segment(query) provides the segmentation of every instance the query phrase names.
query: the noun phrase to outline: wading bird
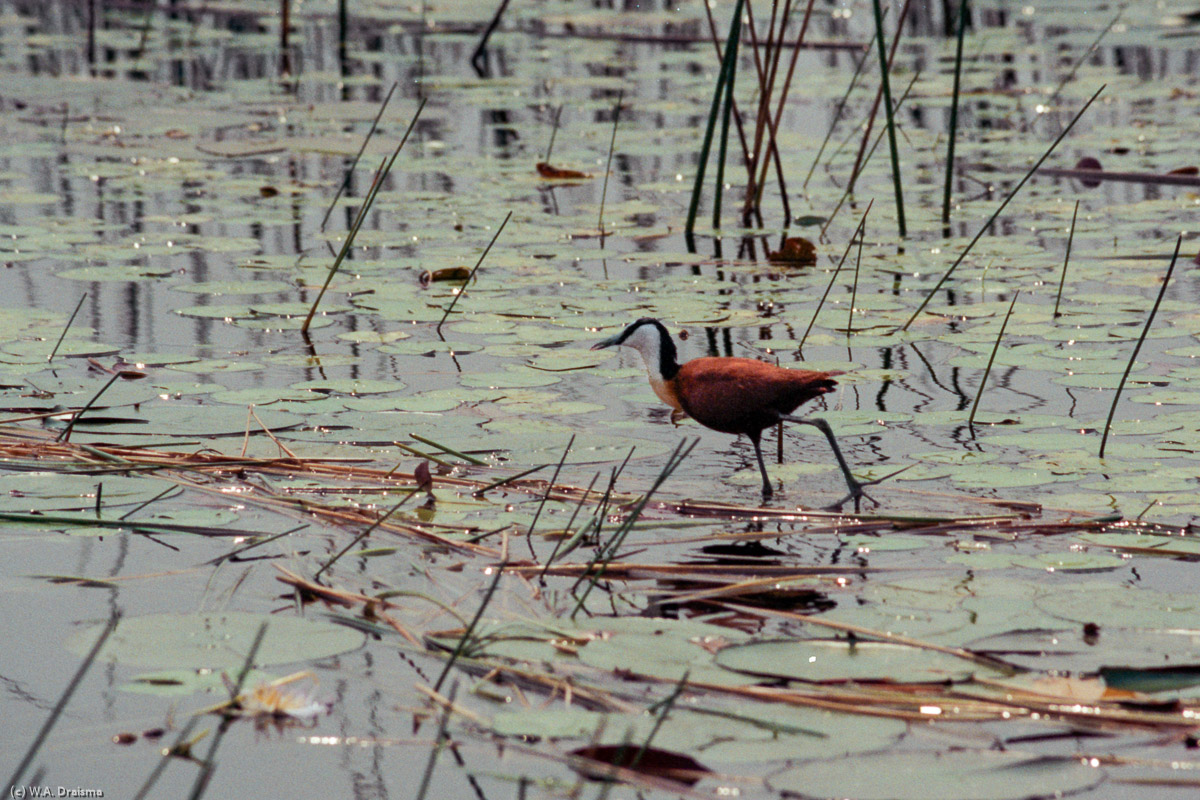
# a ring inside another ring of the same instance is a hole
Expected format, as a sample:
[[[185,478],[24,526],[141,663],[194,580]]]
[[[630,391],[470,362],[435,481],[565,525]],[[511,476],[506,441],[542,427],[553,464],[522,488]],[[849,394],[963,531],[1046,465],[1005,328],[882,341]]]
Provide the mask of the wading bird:
[[[676,411],[691,417],[704,426],[720,432],[745,435],[752,441],[763,481],[762,491],[765,498],[773,494],[762,454],[760,442],[762,431],[783,421],[812,425],[822,431],[828,440],[849,488],[849,494],[831,507],[836,508],[853,498],[857,510],[865,485],[853,477],[826,420],[793,417],[789,414],[803,403],[833,390],[837,384],[833,378],[843,373],[789,369],[748,358],[720,357],[701,357],[680,365],[677,359],[677,350],[666,328],[655,318],[641,318],[619,333],[592,346],[592,351],[619,345],[629,347],[640,353],[647,369],[651,386],[657,396]]]

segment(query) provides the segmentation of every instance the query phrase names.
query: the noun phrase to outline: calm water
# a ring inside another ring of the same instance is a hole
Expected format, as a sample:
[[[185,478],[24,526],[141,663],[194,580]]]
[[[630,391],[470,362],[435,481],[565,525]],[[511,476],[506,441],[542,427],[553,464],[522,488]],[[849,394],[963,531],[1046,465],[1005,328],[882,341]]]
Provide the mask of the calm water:
[[[0,2],[0,322],[0,374],[8,417],[43,409],[30,389],[98,385],[82,356],[155,364],[151,395],[177,393],[162,434],[196,408],[223,408],[222,432],[240,434],[250,402],[304,417],[286,439],[306,455],[343,454],[342,441],[388,465],[398,458],[389,441],[410,429],[499,456],[511,468],[554,461],[572,432],[592,438],[563,478],[579,486],[614,467],[632,443],[627,492],[645,487],[682,434],[703,436],[685,471],[663,488],[663,497],[758,503],[751,446],[692,426],[676,430],[646,389],[634,353],[538,384],[524,367],[587,368],[586,346],[639,315],[657,315],[689,333],[684,354],[749,355],[855,371],[829,405],[854,467],[881,475],[923,453],[989,454],[998,470],[963,484],[941,474],[876,493],[897,513],[982,514],[965,496],[1039,501],[1096,515],[1116,509],[1131,517],[1157,499],[1152,520],[1190,523],[1196,398],[1123,406],[1118,421],[1178,415],[1149,433],[1180,432],[1145,463],[1163,482],[1103,485],[1095,464],[1064,466],[1048,484],[1006,483],[1000,474],[1043,463],[1061,448],[1016,438],[980,442],[963,423],[1004,311],[1018,288],[1025,299],[1008,330],[1017,355],[994,366],[982,408],[997,416],[1047,417],[1041,432],[1100,427],[1113,396],[1043,360],[1080,346],[1079,375],[1118,375],[1143,324],[1177,234],[1195,230],[1195,187],[1110,182],[1088,190],[1067,179],[1035,178],[993,228],[911,334],[892,335],[1009,190],[1102,82],[1109,86],[1048,163],[1063,168],[1092,155],[1113,171],[1156,173],[1195,165],[1197,30],[1147,2],[1118,11],[1080,2],[1045,7],[1003,2],[972,4],[974,35],[967,40],[954,218],[947,236],[939,223],[952,58],[940,4],[913,3],[892,71],[900,125],[909,238],[899,241],[885,140],[822,239],[813,225],[790,230],[818,241],[820,268],[802,274],[765,263],[783,228],[777,183],[768,185],[763,230],[742,231],[730,200],[719,240],[709,235],[707,198],[695,253],[680,232],[717,67],[702,5],[514,2],[479,76],[470,57],[492,10],[472,4],[353,4],[343,56],[334,5],[307,2],[295,10],[285,66],[275,3],[137,3],[105,11],[91,42],[84,3]],[[64,641],[110,614],[291,609],[269,563],[202,566],[230,543],[201,537],[171,539],[174,550],[126,533],[68,535],[6,526],[0,591],[3,752],[22,753],[80,662]],[[430,683],[441,663],[375,641],[315,667],[333,711],[310,731],[230,728],[208,796],[412,797],[425,767],[430,724],[412,733],[413,683]],[[853,164],[879,70],[870,62],[806,190],[802,184],[874,30],[869,5],[819,2],[780,126],[780,153],[794,217],[832,215]],[[111,745],[114,734],[182,723],[200,703],[126,691],[136,669],[106,664],[92,668],[39,757],[44,785],[104,789],[106,797],[132,795],[153,768],[162,742]],[[1181,260],[1140,363],[1138,391],[1188,389],[1197,282]],[[443,753],[430,796],[512,797],[511,775],[572,777],[565,768],[477,738],[468,738],[459,762]],[[294,321],[313,300],[379,160],[392,150],[424,96],[427,104],[324,305],[332,311],[306,343]],[[386,573],[389,584],[473,608],[480,590],[478,564],[459,572],[456,557],[410,547]],[[286,394],[308,380],[402,382],[401,412],[354,403],[316,412]],[[431,330],[452,295],[449,283],[420,288],[420,271],[473,265],[508,210],[514,214],[441,343]],[[1192,593],[1191,564],[1149,558],[1107,573],[1064,578]],[[845,244],[873,198],[850,337],[851,277],[844,271],[802,352],[798,347]],[[618,93],[624,97],[608,183],[548,184],[534,174],[561,106],[553,164],[604,174]],[[1049,320],[1075,199],[1081,201],[1068,286],[1079,341]],[[72,330],[80,345],[51,369],[21,358],[20,343],[55,336],[82,297]],[[847,556],[837,535],[772,541],[786,563],[829,564]],[[817,504],[841,491],[837,472],[786,476],[782,505]],[[318,563],[344,545],[346,532],[316,527],[282,552],[287,565]],[[222,499],[196,495],[177,501],[181,510],[234,510],[237,527],[276,531],[294,524]],[[518,496],[511,511],[445,504],[442,520],[527,525],[533,507]],[[326,225],[322,221],[348,166],[393,82],[397,87],[373,141]],[[871,566],[941,570],[946,547],[872,556]],[[430,392],[494,392],[444,417],[424,410]],[[193,783],[193,765],[173,762],[153,796],[180,796]],[[796,432],[787,436],[788,459],[824,460],[824,444]],[[116,579],[112,588],[66,588],[28,576],[81,575]],[[523,589],[505,586],[496,612],[524,616],[533,603]],[[702,551],[684,542],[650,550],[652,561],[693,561]],[[24,473],[5,470],[6,510],[20,510]],[[1123,754],[1167,759],[1185,754],[1122,741]],[[725,176],[739,202],[745,175],[734,153]],[[743,57],[739,103],[750,109],[752,60]],[[431,613],[413,621],[420,632],[454,626]],[[346,572],[369,583],[377,567],[364,558]],[[1109,783],[1087,797],[1130,797],[1129,788]],[[95,498],[65,496],[61,510],[89,509]],[[601,199],[613,236],[594,236]],[[572,506],[551,504],[548,518],[562,525]],[[1034,555],[1066,549],[1059,543],[1025,545]],[[1098,748],[1070,738],[1057,753]],[[737,774],[759,776],[772,768],[751,763]],[[715,13],[724,32],[730,4]],[[906,490],[959,493],[929,498]]]

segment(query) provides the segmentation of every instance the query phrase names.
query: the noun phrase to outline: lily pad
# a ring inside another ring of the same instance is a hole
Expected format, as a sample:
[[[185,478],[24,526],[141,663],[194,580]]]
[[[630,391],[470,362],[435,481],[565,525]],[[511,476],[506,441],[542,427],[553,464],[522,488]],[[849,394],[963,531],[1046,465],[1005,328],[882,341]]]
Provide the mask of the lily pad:
[[[970,661],[939,652],[888,642],[839,639],[805,639],[762,641],[728,647],[717,653],[716,663],[728,669],[762,677],[797,679],[812,682],[856,680],[892,681],[910,683],[935,683],[966,680],[977,672],[993,672]]]
[[[193,614],[160,614],[122,619],[101,650],[98,659],[144,668],[235,669],[243,664],[260,625],[266,623],[268,628],[253,663],[262,666],[318,660],[361,647],[363,635],[344,626],[292,617],[241,612]],[[86,652],[95,641],[101,626],[92,626],[75,633],[68,642],[68,649],[79,654]]]
[[[1041,756],[1012,750],[949,750],[940,752],[906,751],[854,756],[847,759],[815,761],[792,768],[770,778],[769,783],[775,790],[795,793],[807,797],[852,797],[856,800],[1021,800],[1025,798],[1065,795],[1095,786],[1105,779],[1105,772],[1079,758]]]

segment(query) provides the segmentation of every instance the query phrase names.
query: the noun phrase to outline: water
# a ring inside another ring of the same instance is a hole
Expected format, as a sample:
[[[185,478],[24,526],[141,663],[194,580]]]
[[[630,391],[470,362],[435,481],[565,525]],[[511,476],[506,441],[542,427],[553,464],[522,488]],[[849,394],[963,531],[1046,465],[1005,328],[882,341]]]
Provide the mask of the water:
[[[940,9],[911,8],[891,78],[899,119],[908,239],[899,241],[886,141],[868,162],[851,201],[838,207],[878,80],[872,60],[806,190],[800,188],[874,28],[867,5],[817,8],[780,123],[780,155],[793,216],[834,217],[823,239],[815,225],[789,227],[818,244],[816,269],[766,264],[784,229],[777,182],[767,184],[763,228],[743,229],[737,211],[746,175],[733,137],[720,240],[711,237],[709,189],[693,253],[681,232],[717,67],[702,5],[513,4],[479,77],[469,59],[491,10],[458,3],[423,10],[383,3],[353,6],[343,59],[333,4],[295,8],[285,75],[275,3],[138,5],[105,11],[90,61],[85,8],[73,3],[0,3],[0,173],[3,280],[0,363],[7,418],[83,403],[108,379],[87,372],[85,357],[146,363],[149,378],[110,390],[123,426],[78,431],[74,442],[132,441],[163,450],[239,452],[249,403],[298,455],[361,458],[409,472],[417,461],[390,444],[413,433],[486,456],[492,471],[457,470],[480,479],[557,461],[571,433],[580,437],[560,480],[603,485],[631,446],[637,446],[617,490],[644,492],[682,436],[702,441],[657,498],[759,504],[757,472],[750,443],[671,421],[649,392],[634,353],[592,354],[586,348],[638,316],[655,315],[687,334],[683,355],[741,355],[850,372],[825,409],[855,470],[872,477],[918,465],[873,491],[890,514],[960,517],[1004,511],[983,501],[1044,503],[1048,534],[919,528],[903,550],[899,530],[864,545],[848,531],[736,519],[672,530],[680,515],[657,505],[626,543],[630,562],[692,564],[714,558],[706,533],[769,533],[753,564],[896,569],[812,580],[828,619],[879,626],[907,581],[932,580],[936,610],[901,632],[956,644],[1037,624],[1078,626],[1067,598],[1152,593],[1103,628],[1173,628],[1152,592],[1194,593],[1189,562],[1119,552],[1054,524],[1114,512],[1182,529],[1194,518],[1196,284],[1181,258],[1121,404],[1108,460],[1094,457],[1116,384],[1153,303],[1176,237],[1194,227],[1195,187],[1037,178],[1024,188],[908,332],[895,333],[1020,178],[1101,84],[1108,87],[1046,164],[1066,168],[1091,155],[1108,170],[1159,174],[1192,164],[1194,30],[1146,2],[1128,9],[977,3],[966,53],[952,224],[939,221],[953,50]],[[182,520],[278,533],[309,522],[261,561],[205,565],[235,545],[213,537],[166,535],[174,550],[127,532],[6,527],[3,580],[5,752],[23,752],[80,662],[63,642],[108,616],[225,610],[292,613],[272,563],[310,576],[357,531],[191,487],[155,507]],[[292,793],[411,797],[425,770],[435,724],[410,724],[442,662],[392,636],[331,659],[270,670],[313,669],[333,710],[310,730],[230,726],[208,796]],[[173,698],[127,691],[138,666],[93,665],[39,756],[46,784],[133,795],[192,711],[221,699],[220,693]],[[389,556],[348,558],[334,571],[333,586],[369,594],[387,589],[429,594],[470,618],[491,579],[480,572],[492,560],[439,551],[394,536],[368,544],[400,548]],[[462,726],[460,759],[441,753],[433,794],[508,796],[518,775],[573,781],[570,770],[541,756],[582,744],[537,745],[533,756]],[[554,540],[516,536],[535,517],[537,493],[479,499],[441,488],[433,522],[484,531],[510,527],[512,556],[546,562]],[[843,489],[821,439],[789,429],[776,508],[829,503]],[[307,340],[298,330],[382,158],[391,153],[424,95],[429,98]],[[96,493],[10,469],[3,511],[90,512]],[[487,617],[557,621],[572,607],[564,577],[542,591],[505,578]],[[1037,669],[1088,671],[1100,664],[1153,661],[1159,645],[1105,638],[1095,655],[1035,658]],[[458,285],[419,285],[420,271],[474,265],[508,210],[514,214],[439,337],[434,330]],[[674,583],[607,584],[588,603],[593,614],[637,615]],[[502,683],[481,697],[464,678],[457,698],[485,718],[520,706],[525,695]],[[421,636],[461,624],[433,604],[407,600],[399,616]],[[321,226],[339,183],[393,83],[397,88],[345,196]],[[975,610],[980,638],[953,628],[955,586],[1002,598]],[[746,793],[772,794],[752,779],[780,768],[781,760],[713,763]],[[1006,309],[1021,292],[980,406],[984,427],[965,424]],[[535,175],[561,105],[552,163],[596,176],[580,183],[548,183]],[[1121,736],[1111,749],[1155,760],[1188,759],[1181,747]],[[831,272],[872,199],[856,292],[853,248],[842,272]],[[196,780],[195,766],[175,759],[156,792],[179,795]],[[1080,204],[1060,320],[1051,316],[1076,198]],[[1030,732],[995,723],[939,727],[989,741]],[[743,56],[738,99],[753,137],[753,63]],[[34,574],[112,578],[104,589],[52,585]],[[548,502],[538,530],[565,526],[575,503]],[[1099,751],[1093,740],[1070,737],[1064,747],[1021,744],[1037,754]],[[121,495],[106,477],[108,519],[129,512],[142,498]],[[762,637],[811,634],[770,617],[751,623]],[[64,356],[43,359],[82,296]],[[110,745],[112,735],[168,726],[167,737]],[[618,93],[624,93],[607,192],[603,180]],[[281,452],[252,420],[251,456]],[[1109,782],[1086,797],[1128,797],[1129,787]],[[808,338],[799,346],[832,277],[833,287]],[[610,236],[595,235],[602,198]],[[395,498],[345,497],[390,508]],[[1161,647],[1177,661],[1189,641]],[[714,10],[723,32],[730,8]]]

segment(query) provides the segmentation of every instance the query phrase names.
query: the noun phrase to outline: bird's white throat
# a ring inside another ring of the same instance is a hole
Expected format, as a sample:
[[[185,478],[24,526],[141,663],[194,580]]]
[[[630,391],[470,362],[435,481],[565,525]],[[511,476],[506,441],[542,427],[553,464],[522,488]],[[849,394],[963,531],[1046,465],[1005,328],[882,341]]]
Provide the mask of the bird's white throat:
[[[652,385],[665,382],[663,359],[663,334],[656,326],[647,324],[638,327],[619,344],[636,350],[641,356]]]

